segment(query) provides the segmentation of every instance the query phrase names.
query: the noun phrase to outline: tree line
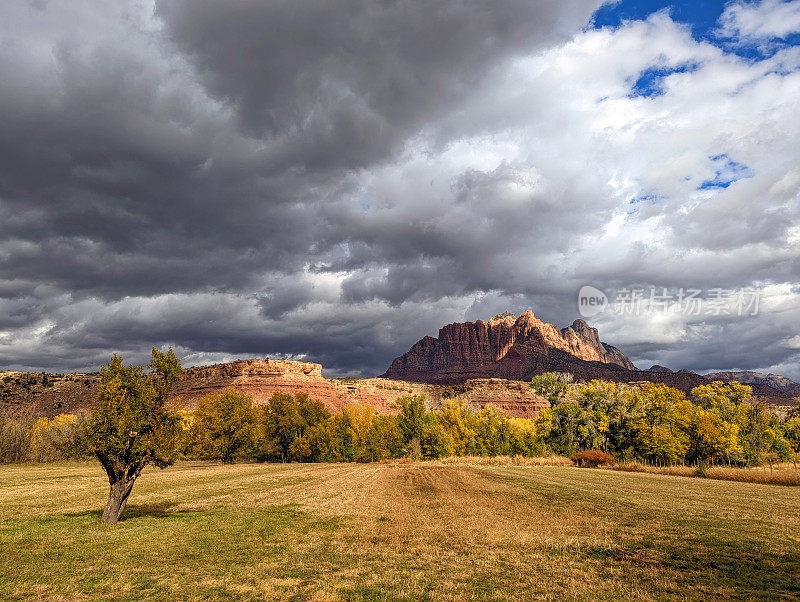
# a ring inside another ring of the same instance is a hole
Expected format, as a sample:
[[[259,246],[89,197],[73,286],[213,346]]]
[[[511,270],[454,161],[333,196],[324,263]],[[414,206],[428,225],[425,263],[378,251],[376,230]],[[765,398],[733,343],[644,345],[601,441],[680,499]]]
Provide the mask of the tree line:
[[[185,413],[181,452],[186,458],[213,459],[230,462],[240,460],[318,462],[367,462],[407,456],[432,459],[455,455],[520,455],[525,456],[558,455],[571,456],[584,450],[601,450],[621,461],[639,461],[663,465],[706,463],[755,466],[771,460],[794,461],[800,449],[800,416],[783,420],[762,403],[752,400],[750,387],[736,382],[715,382],[694,388],[689,395],[665,385],[650,383],[638,388],[599,380],[575,384],[567,377],[550,373],[534,378],[530,385],[552,405],[532,419],[509,417],[491,404],[477,411],[467,402],[447,399],[436,409],[430,409],[421,395],[397,399],[398,415],[381,415],[365,405],[350,405],[331,415],[321,402],[310,399],[306,394],[275,393],[266,404],[255,404],[248,395],[231,389],[202,399],[194,412]]]

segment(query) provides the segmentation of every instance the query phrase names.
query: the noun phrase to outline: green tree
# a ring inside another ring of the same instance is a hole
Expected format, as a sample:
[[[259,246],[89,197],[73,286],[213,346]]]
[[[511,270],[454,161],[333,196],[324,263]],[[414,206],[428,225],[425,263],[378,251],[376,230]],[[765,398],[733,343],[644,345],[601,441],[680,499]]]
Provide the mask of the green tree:
[[[270,398],[263,411],[263,422],[265,429],[266,437],[275,444],[281,460],[285,462],[295,460],[308,461],[314,456],[311,437],[316,426],[328,419],[330,415],[322,402],[310,399],[306,393],[298,393],[294,395],[276,392]]]
[[[404,441],[408,446],[414,456],[421,454],[421,444],[423,433],[430,422],[432,417],[428,412],[425,405],[425,395],[409,396],[400,398],[396,401],[396,405],[400,410],[398,425]]]
[[[736,413],[737,423],[739,427],[739,438],[745,462],[749,465],[761,465],[770,453],[778,451],[780,445],[779,422],[778,417],[770,412],[763,402],[747,402],[741,405],[741,410]]]
[[[547,372],[532,378],[530,385],[536,394],[546,398],[552,406],[557,405],[560,401],[569,391],[569,386],[573,381],[573,375],[566,373]]]
[[[102,515],[102,523],[116,523],[124,510],[135,482],[146,465],[151,463],[162,469],[174,463],[181,431],[180,417],[168,404],[167,400],[173,382],[181,370],[180,362],[171,349],[166,354],[154,349],[148,366],[153,370],[153,375],[145,375],[141,367],[125,366],[121,357],[114,355],[108,364],[101,369],[101,381],[97,405],[76,436],[73,449],[78,453],[88,452],[97,458],[107,473],[110,486],[109,497]]]
[[[792,452],[792,459],[796,469],[798,456],[800,454],[800,416],[788,418],[783,424],[781,430]]]
[[[251,457],[255,454],[257,418],[252,399],[249,395],[233,389],[228,389],[218,394],[207,395],[200,400],[194,414],[190,434],[190,448],[195,456],[204,459],[219,459],[226,463],[231,463],[238,459]]]
[[[373,408],[360,404],[351,404],[346,406],[326,423],[329,448],[327,455],[329,460],[345,462],[367,462],[379,459],[384,453],[378,448],[380,441],[376,440],[375,423],[376,414]]]

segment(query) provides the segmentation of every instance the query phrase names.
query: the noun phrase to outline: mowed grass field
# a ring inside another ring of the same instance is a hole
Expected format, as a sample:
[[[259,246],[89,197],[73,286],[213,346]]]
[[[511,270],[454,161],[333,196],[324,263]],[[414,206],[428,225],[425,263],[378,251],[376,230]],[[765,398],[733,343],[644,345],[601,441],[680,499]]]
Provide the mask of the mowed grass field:
[[[798,488],[564,467],[452,465],[429,463],[291,465],[247,464],[229,466],[183,463],[163,471],[147,470],[137,484],[122,523],[104,527],[97,522],[107,494],[107,482],[98,464],[0,466],[0,599],[350,599],[423,600],[569,598],[709,599],[746,598],[797,599],[800,595],[800,492]]]

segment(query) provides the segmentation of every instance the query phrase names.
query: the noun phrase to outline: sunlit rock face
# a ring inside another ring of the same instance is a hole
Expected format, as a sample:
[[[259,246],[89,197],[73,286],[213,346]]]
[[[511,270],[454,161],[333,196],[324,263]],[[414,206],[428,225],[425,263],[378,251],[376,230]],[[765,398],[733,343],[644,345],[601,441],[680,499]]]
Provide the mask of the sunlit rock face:
[[[597,331],[582,320],[576,320],[572,325],[560,330],[553,325],[537,319],[531,310],[519,316],[506,312],[492,318],[486,322],[482,321],[449,324],[440,329],[438,338],[425,337],[413,346],[410,351],[394,360],[384,376],[390,378],[417,380],[424,382],[458,382],[473,378],[526,378],[552,363],[554,369],[558,369],[559,359],[552,351],[560,351],[574,359],[611,365],[628,370],[635,370],[634,365],[624,354],[614,347],[601,342]]]

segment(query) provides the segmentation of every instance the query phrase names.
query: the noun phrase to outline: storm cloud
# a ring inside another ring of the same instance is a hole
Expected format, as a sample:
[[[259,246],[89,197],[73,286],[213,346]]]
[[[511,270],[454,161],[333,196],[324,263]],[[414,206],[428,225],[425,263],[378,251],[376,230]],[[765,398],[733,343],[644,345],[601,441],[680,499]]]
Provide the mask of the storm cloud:
[[[561,326],[577,318],[576,291],[585,283],[609,291],[624,287],[763,288],[758,316],[598,316],[592,324],[643,368],[657,362],[676,368],[780,370],[797,379],[800,257],[800,122],[800,48],[773,43],[793,21],[770,19],[783,3],[730,4],[719,20],[718,42],[699,39],[665,12],[614,27],[596,28],[591,20],[602,2],[425,2],[204,0],[55,2],[9,0],[0,12],[0,367],[56,370],[96,369],[114,351],[141,362],[151,346],[174,346],[187,365],[265,355],[321,361],[329,374],[377,374],[416,340],[449,322],[527,309]],[[770,49],[751,58],[732,50],[744,43]],[[758,14],[781,28],[754,27]]]

